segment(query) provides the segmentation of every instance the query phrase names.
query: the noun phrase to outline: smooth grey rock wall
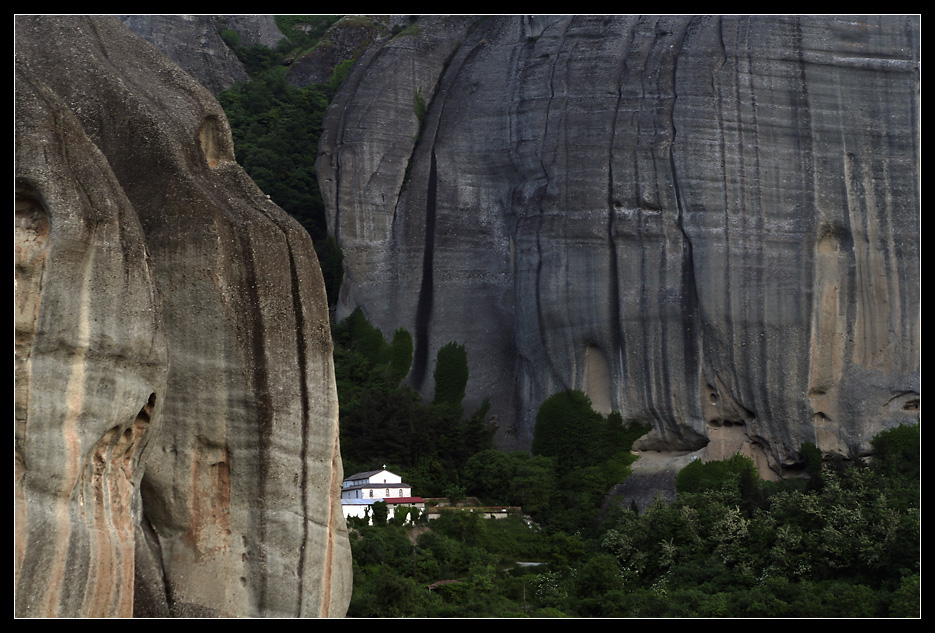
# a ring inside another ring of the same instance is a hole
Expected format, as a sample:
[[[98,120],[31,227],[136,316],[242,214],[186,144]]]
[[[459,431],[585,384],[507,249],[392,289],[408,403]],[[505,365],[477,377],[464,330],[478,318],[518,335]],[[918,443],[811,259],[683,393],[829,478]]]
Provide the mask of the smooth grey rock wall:
[[[239,81],[248,81],[249,77],[242,63],[219,35],[219,21],[231,16],[234,28],[241,34],[241,45],[248,46],[259,43],[272,47],[282,38],[281,33],[273,44],[268,44],[271,38],[270,29],[279,33],[271,16],[156,15],[123,15],[119,18],[132,31],[155,46],[215,95]]]
[[[639,443],[642,450],[697,451],[712,459],[743,449],[757,459],[762,472],[776,474],[794,462],[800,444],[811,440],[827,451],[864,451],[875,432],[919,416],[919,22],[917,17],[761,16],[511,16],[420,19],[418,32],[370,49],[363,55],[330,108],[321,142],[318,170],[332,231],[345,252],[346,276],[338,316],[360,307],[384,333],[406,326],[417,340],[412,382],[430,394],[434,352],[451,339],[466,344],[469,357],[468,407],[490,395],[503,448],[529,448],[538,404],[558,389],[583,388],[598,408],[650,423],[654,430]],[[423,124],[415,114],[416,92],[430,105]]]

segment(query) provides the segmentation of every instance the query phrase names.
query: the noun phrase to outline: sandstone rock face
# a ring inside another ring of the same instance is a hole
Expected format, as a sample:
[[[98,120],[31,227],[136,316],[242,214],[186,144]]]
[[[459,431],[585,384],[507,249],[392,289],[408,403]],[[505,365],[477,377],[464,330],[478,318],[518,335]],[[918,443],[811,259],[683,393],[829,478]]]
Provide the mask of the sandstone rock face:
[[[236,81],[247,81],[249,77],[242,63],[221,38],[217,24],[218,16],[198,15],[124,15],[119,17],[129,29],[154,45],[165,55],[175,62],[214,94],[232,86]],[[241,45],[249,46],[253,43],[264,43],[269,40],[269,23],[278,34],[272,16],[241,16],[242,20],[237,20],[238,31],[243,30]],[[262,42],[248,42],[262,37]]]
[[[338,494],[342,478],[328,313],[321,274],[308,234],[262,194],[234,162],[229,128],[219,106],[205,89],[113,18],[17,17],[16,22],[16,237],[15,614],[24,616],[222,615],[227,616],[343,616],[350,597],[352,563]]]
[[[745,17],[537,16],[421,19],[419,32],[373,47],[362,56],[330,108],[317,167],[333,233],[346,254],[339,318],[358,306],[385,332],[404,326],[413,332],[417,347],[411,382],[431,394],[431,358],[451,339],[466,344],[471,373],[466,404],[490,395],[499,426],[497,441],[504,448],[529,448],[537,409],[546,396],[566,388],[584,389],[598,408],[652,424],[641,449],[689,452],[716,459],[742,449],[757,459],[762,473],[782,474],[806,440],[829,452],[864,451],[875,432],[918,416],[920,352],[919,253],[919,23],[917,17]],[[422,122],[417,114],[420,98],[429,106]]]
[[[136,214],[106,162],[66,105],[54,93],[17,70],[17,157],[15,215],[15,445],[14,449],[15,613],[20,616],[129,616],[133,612],[135,529],[141,518],[139,489],[145,457],[151,453],[166,390],[167,353],[153,267]]]

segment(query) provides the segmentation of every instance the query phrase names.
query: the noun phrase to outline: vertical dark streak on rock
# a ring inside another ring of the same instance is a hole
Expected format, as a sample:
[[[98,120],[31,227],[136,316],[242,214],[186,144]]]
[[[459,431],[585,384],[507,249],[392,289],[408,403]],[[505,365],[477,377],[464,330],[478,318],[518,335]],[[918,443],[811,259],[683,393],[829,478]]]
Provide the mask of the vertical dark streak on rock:
[[[864,185],[866,179],[865,170],[873,168],[864,166],[859,145],[853,151],[848,151],[845,156],[847,167],[845,172],[847,176],[846,185],[848,192],[848,215],[857,221],[848,225],[854,238],[852,255],[855,261],[854,270],[851,274],[854,281],[855,294],[857,298],[853,308],[858,314],[873,304],[870,285],[860,277],[862,270],[861,260],[867,258],[866,245],[869,241],[869,214],[868,195]],[[859,339],[866,335],[867,325],[857,330],[851,345],[859,346],[864,343]],[[852,228],[857,225],[856,235]],[[853,321],[857,322],[857,315]]]
[[[87,598],[87,590],[88,584],[94,576],[90,567],[82,565],[76,572],[69,575],[69,582],[62,583],[60,597],[48,596],[53,602],[49,604],[49,608],[53,610],[56,617],[60,615],[60,609],[62,604],[83,604]],[[74,510],[68,510],[68,528],[59,527],[58,530],[67,531],[67,554],[64,560],[91,560],[90,547],[88,541],[88,534],[76,528],[85,520],[81,513]],[[83,490],[75,490],[73,494],[81,495]],[[77,486],[83,486],[80,477],[77,481]],[[54,557],[59,552],[50,554]]]
[[[633,152],[633,173],[635,202],[639,220],[638,240],[639,240],[640,255],[638,259],[640,287],[640,297],[639,314],[644,315],[650,302],[648,295],[649,285],[646,281],[648,255],[643,237],[648,234],[643,202],[642,181],[640,174],[640,160],[643,112],[644,105],[647,101],[646,96],[645,75],[648,55],[640,55],[642,66],[640,71],[639,85],[641,91],[636,118],[635,148]],[[650,328],[641,328],[642,342],[642,378],[639,382],[644,393],[643,397],[644,405],[651,413],[653,420],[659,421],[660,417],[654,406],[653,387],[652,355],[646,352],[651,349]],[[633,39],[635,39],[636,26],[646,18],[640,18],[632,28],[634,32]]]
[[[622,54],[618,68],[617,79],[617,97],[608,146],[608,191],[607,195],[608,213],[608,222],[607,226],[610,263],[610,277],[608,281],[611,305],[610,323],[612,346],[609,361],[612,383],[621,384],[624,372],[623,359],[626,353],[621,322],[622,317],[621,306],[619,266],[616,236],[616,216],[614,166],[614,153],[617,129],[623,97],[623,88],[622,84],[627,63],[629,49],[633,41],[633,31],[632,26],[629,30],[629,41],[621,47]],[[619,408],[620,393],[613,390],[610,397],[612,408]]]
[[[442,127],[445,104],[443,97],[435,107],[436,96],[442,88],[443,83],[453,81],[459,74],[462,67],[477,54],[483,42],[475,44],[461,57],[461,47],[456,48],[448,58],[432,92],[428,107],[438,113],[432,117],[436,122],[431,144],[431,154],[430,171],[427,185],[426,206],[425,239],[423,252],[422,277],[415,318],[416,324],[415,345],[412,368],[409,379],[413,387],[418,390],[422,388],[427,374],[430,340],[429,335],[434,298],[434,261],[437,208],[437,193],[438,183],[436,147],[439,131]]]
[[[434,281],[433,273],[437,203],[437,162],[434,147],[432,151],[426,198],[426,216],[425,237],[422,270],[422,279],[416,314],[416,333],[415,350],[411,378],[414,389],[421,389],[427,372],[430,322],[433,304]]]
[[[257,491],[255,523],[251,531],[252,541],[248,541],[253,550],[253,555],[249,559],[254,562],[256,570],[250,577],[254,582],[256,593],[256,611],[261,613],[267,610],[268,573],[266,553],[268,521],[266,503],[266,485],[269,479],[272,426],[272,407],[269,389],[269,371],[266,365],[264,322],[260,300],[253,247],[248,234],[240,238],[240,251],[243,255],[245,307],[248,312],[245,316],[245,326],[248,330],[250,353],[252,357],[252,383],[256,406],[257,462]]]
[[[883,276],[887,279],[887,293],[900,298],[892,303],[893,309],[890,316],[889,327],[894,341],[899,340],[900,347],[905,342],[903,338],[904,332],[901,326],[904,321],[904,301],[907,294],[903,288],[912,286],[903,286],[904,279],[900,273],[900,267],[898,261],[898,252],[893,241],[899,225],[893,221],[894,201],[891,196],[894,189],[890,169],[886,164],[894,157],[901,153],[893,147],[895,140],[891,133],[881,135],[885,141],[885,150],[880,151],[879,156],[883,161],[875,162],[874,175],[874,197],[883,203],[877,203],[880,224],[879,239],[880,244],[885,243],[884,256],[881,265],[885,272]],[[881,105],[881,110],[886,117],[894,116],[891,106],[884,101]],[[882,172],[880,178],[876,177],[877,168]]]
[[[672,110],[670,117],[672,128],[672,141],[669,146],[669,165],[672,170],[672,186],[675,191],[676,217],[675,221],[682,233],[682,269],[681,274],[682,326],[684,330],[682,334],[683,351],[685,358],[686,384],[695,384],[693,377],[697,376],[699,366],[697,321],[699,314],[698,286],[695,282],[695,265],[691,239],[685,229],[685,209],[682,200],[682,193],[679,183],[679,176],[675,158],[675,141],[678,131],[675,122],[675,102],[678,98],[678,60],[690,23],[682,32],[672,58]]]
[[[748,196],[747,159],[745,150],[753,143],[748,143],[744,137],[744,132],[752,127],[745,124],[744,119],[743,104],[750,102],[741,95],[744,71],[741,67],[741,56],[744,52],[745,43],[749,44],[749,22],[744,18],[740,18],[736,28],[734,49],[737,51],[735,64],[736,80],[736,103],[737,115],[736,128],[738,132],[738,164],[739,175],[737,187],[740,193],[740,197],[736,216],[739,221],[741,234],[742,254],[744,258],[749,258],[747,235],[749,231],[747,218],[748,214],[747,201]],[[736,382],[741,385],[744,381],[739,376],[759,375],[760,369],[750,365],[751,357],[749,353],[740,354],[740,363],[735,356],[738,352],[736,339],[730,347],[731,351],[730,367],[734,368]],[[749,312],[751,308],[745,294],[741,294],[740,300],[741,324],[741,331],[733,333],[743,347],[749,337],[749,325],[753,320]],[[747,279],[749,268],[745,267],[743,277],[740,281],[740,288],[758,287]],[[749,46],[747,44],[745,62],[749,82],[751,64]],[[746,38],[741,34],[746,27]]]
[[[793,27],[794,31],[793,48],[797,58],[796,67],[799,89],[797,93],[802,100],[797,109],[800,113],[796,118],[801,128],[796,137],[805,145],[799,149],[799,154],[804,163],[803,173],[808,184],[802,187],[802,193],[805,197],[805,209],[813,222],[820,222],[820,214],[815,199],[818,186],[817,177],[814,167],[814,151],[813,142],[815,134],[811,114],[801,18],[796,18]],[[802,309],[806,316],[800,321],[805,329],[803,339],[811,343],[816,335],[817,324],[815,318],[818,313],[813,306],[815,299],[814,294],[818,289],[815,280],[817,276],[817,242],[813,252],[808,253],[805,246],[801,252],[806,261],[800,266],[802,288],[811,288],[811,292],[802,293],[802,300],[805,305]],[[802,375],[806,389],[810,381],[811,367],[803,369]],[[813,229],[808,232],[814,236]]]
[[[813,125],[810,106],[810,97],[808,87],[801,18],[797,18],[794,24],[795,35],[794,44],[795,53],[798,58],[797,67],[798,78],[800,89],[801,105],[805,120],[802,124],[804,133],[801,137],[806,146],[801,152],[806,163],[806,173],[814,182],[815,172],[813,162],[814,158],[813,139]],[[808,208],[815,209],[815,190],[812,186],[806,193]]]
[[[721,58],[712,73],[711,84],[712,95],[714,95],[715,120],[718,126],[717,135],[723,199],[723,222],[724,242],[723,251],[725,260],[722,284],[725,308],[722,313],[713,316],[715,321],[723,319],[725,324],[724,331],[733,332],[732,293],[731,273],[733,269],[732,262],[731,223],[727,161],[727,143],[725,126],[726,116],[722,91],[722,82],[716,77],[727,63],[727,49],[724,39],[724,17],[719,15],[717,27]],[[714,369],[716,374],[722,367],[718,366]],[[722,346],[722,341],[716,341],[715,345]],[[702,358],[704,355],[704,347],[702,347]],[[733,357],[733,351],[728,352]]]
[[[912,154],[915,170],[912,193],[905,202],[886,196],[884,217],[886,222],[887,254],[885,266],[892,271],[886,275],[891,281],[892,296],[898,297],[893,304],[899,307],[893,311],[891,322],[898,330],[894,337],[900,347],[907,350],[916,348],[913,328],[907,326],[912,320],[912,316],[918,309],[918,280],[910,273],[912,262],[919,262],[918,242],[904,242],[900,239],[901,227],[898,218],[901,205],[911,206],[915,211],[912,221],[911,230],[914,234],[921,234],[918,170],[921,162],[918,125],[920,121],[917,107],[917,99],[913,98],[910,103],[908,123],[912,132]],[[903,29],[905,57],[913,62],[908,71],[914,78],[915,85],[920,86],[918,59],[918,48],[914,36],[918,32],[918,24],[914,24],[918,17],[910,16],[905,18]],[[895,135],[885,134],[887,141],[887,160],[906,154]],[[886,169],[886,190],[893,190],[890,170]],[[895,116],[893,104],[886,102],[886,110],[889,116]]]
[[[302,535],[297,566],[298,600],[296,616],[301,618],[303,610],[305,563],[305,550],[308,543],[308,523],[309,519],[308,496],[308,441],[310,429],[309,393],[308,386],[306,344],[307,338],[305,320],[300,291],[300,282],[292,244],[288,242],[293,305],[296,322],[296,337],[297,359],[299,367],[299,382],[301,406],[301,436],[300,463],[301,473],[300,480]]]
[[[522,379],[526,359],[519,337],[521,329],[516,322],[516,315],[521,305],[519,274],[522,247],[519,240],[521,222],[520,211],[516,202],[516,191],[522,188],[518,178],[510,194],[510,204],[506,208],[505,217],[513,250],[511,261],[511,279],[513,298],[512,319],[512,339],[513,349],[517,351],[513,360],[512,376],[513,406],[513,421],[511,431],[515,433],[517,426],[516,421],[523,420],[524,416]],[[522,134],[522,121],[520,104],[525,93],[523,89],[525,81],[523,70],[528,68],[528,60],[535,45],[527,40],[527,46],[520,48],[510,67],[515,71],[514,80],[511,84],[510,103],[508,111],[509,143],[511,162],[514,173],[520,173],[519,167],[522,163],[519,141]]]
[[[342,175],[340,155],[334,156],[335,165],[334,169],[335,177],[334,212],[334,225],[332,228],[332,234],[339,249],[341,242],[341,215],[340,211],[341,207],[341,199],[340,186]],[[336,141],[336,146],[335,153],[340,154],[340,143]],[[343,125],[343,119],[340,128],[342,136],[346,128]]]
[[[746,23],[748,27],[746,44],[747,60],[749,71],[749,101],[752,119],[750,127],[752,131],[753,165],[754,178],[752,185],[754,190],[755,208],[755,235],[765,236],[764,207],[762,197],[762,173],[760,157],[759,124],[756,79],[757,74],[754,70],[754,46],[749,38],[750,24],[749,18]],[[758,304],[756,307],[757,319],[745,321],[744,341],[751,344],[756,338],[756,347],[755,360],[761,367],[748,368],[750,375],[763,375],[766,379],[759,381],[760,396],[754,401],[763,405],[766,411],[771,411],[770,396],[777,383],[782,377],[783,372],[770,372],[769,351],[767,347],[770,337],[761,337],[750,331],[751,327],[761,330],[767,319],[764,302],[765,298],[761,295],[757,297]],[[763,239],[756,240],[755,272],[756,278],[754,288],[765,288],[766,252]],[[748,351],[746,355],[748,359],[755,355]]]
[[[908,290],[899,293],[899,303],[901,310],[901,322],[907,325],[912,322],[912,316],[920,304],[915,302],[920,298],[918,293],[920,277],[916,278],[909,272],[911,267],[916,265],[908,262],[919,262],[920,242],[910,242],[900,246],[894,254],[898,259],[896,265],[900,271],[900,286]],[[921,161],[920,113],[917,108],[920,98],[910,99],[910,111],[914,141],[913,162],[916,168],[912,201],[916,214],[913,231],[917,235],[921,235],[921,205],[918,172]],[[919,43],[915,38],[920,32],[919,18],[906,17],[905,24],[906,49],[910,51],[913,64],[912,74],[915,78],[915,85],[920,87]],[[907,327],[900,333],[906,349],[915,349],[915,333],[912,327]],[[894,155],[900,155],[900,150],[894,149]]]
[[[680,279],[681,314],[683,331],[681,336],[687,385],[696,384],[700,370],[700,362],[698,350],[701,345],[700,336],[703,332],[697,325],[699,315],[699,297],[694,268],[693,247],[689,236],[685,229],[684,207],[674,149],[678,132],[675,119],[675,104],[678,98],[678,60],[691,23],[687,23],[677,39],[677,44],[672,53],[672,62],[671,109],[669,115],[672,136],[669,148],[669,157],[672,181],[676,202],[676,223],[682,235],[682,249]],[[682,429],[686,427],[683,422],[677,428]],[[668,355],[663,353],[663,363]],[[669,371],[666,367],[665,375],[669,376]]]
[[[740,110],[740,63],[737,47],[733,45],[732,52],[733,78],[725,77],[723,83],[726,92],[732,89],[734,102],[727,107],[736,109],[733,125],[736,130],[735,135],[739,142],[737,144],[736,177],[737,209],[732,209],[733,198],[731,194],[732,188],[728,186],[728,171],[725,161],[724,179],[725,207],[724,220],[727,238],[730,236],[730,227],[734,225],[732,218],[743,220],[745,190],[745,173],[744,146],[742,139],[742,114]],[[731,383],[738,386],[744,383],[740,379],[736,354],[736,346],[732,341],[727,345],[722,345],[726,352],[725,371],[731,372]],[[731,335],[735,333],[733,299],[729,293],[724,313],[730,317],[726,322],[724,331]],[[726,285],[731,289],[734,285],[734,270],[728,266],[726,273]],[[726,60],[727,45],[724,39],[724,17],[720,17],[720,32]],[[730,22],[735,40],[739,38],[739,22],[733,18]],[[743,249],[743,223],[738,232],[738,247]],[[721,129],[728,129],[726,113],[717,120],[722,121]],[[728,240],[726,248],[729,258],[733,247]],[[745,283],[745,272],[739,272],[740,282]],[[725,155],[729,154],[725,138]],[[741,250],[741,260],[745,253]]]
[[[674,76],[669,86],[664,86],[665,74],[674,70],[674,52],[672,58],[673,68],[666,67],[666,50],[670,31],[660,31],[660,17],[655,17],[653,26],[654,36],[652,47],[656,52],[647,62],[647,74],[650,80],[649,91],[651,96],[649,100],[652,113],[652,140],[649,145],[652,169],[653,204],[661,213],[662,247],[659,251],[659,275],[656,302],[660,301],[662,295],[669,284],[669,275],[673,272],[669,265],[669,252],[668,199],[660,189],[664,186],[671,186],[675,176],[671,173],[671,147],[674,137],[671,105],[666,109],[665,99],[674,99]],[[658,362],[659,369],[650,375],[655,379],[649,402],[655,419],[665,422],[673,422],[671,416],[665,416],[671,409],[671,388],[668,378],[670,370],[670,360],[666,349],[669,336],[667,319],[661,318],[656,334],[660,338],[647,348],[652,350],[654,357],[651,362]],[[666,141],[660,142],[659,138],[668,139],[668,147],[664,147]]]
[[[652,168],[653,206],[663,214],[659,228],[662,232],[662,246],[657,255],[660,259],[658,269],[660,277],[654,285],[647,284],[644,276],[645,268],[641,270],[642,296],[641,314],[652,302],[647,292],[650,288],[663,289],[668,286],[668,241],[665,215],[666,205],[661,190],[660,179],[674,180],[674,174],[660,174],[663,159],[667,169],[671,172],[671,144],[674,140],[674,126],[672,104],[663,112],[664,105],[667,98],[674,104],[674,67],[677,50],[667,53],[668,30],[660,32],[659,18],[654,18],[652,23],[653,39],[648,48],[640,83],[641,87],[640,109],[647,103],[651,112],[651,129],[652,139],[648,151]],[[666,323],[664,319],[659,324],[659,330],[655,333],[648,328],[643,328],[644,375],[650,377],[646,381],[646,396],[645,405],[650,412],[654,421],[659,422],[665,427],[678,427],[674,420],[666,416],[666,412],[671,411],[671,390],[669,382],[669,358],[665,348],[667,338]],[[657,137],[664,126],[672,130],[668,150],[657,153]],[[643,201],[643,192],[639,191],[639,201],[642,220],[646,217],[642,212],[647,201]],[[669,86],[663,86],[665,72],[673,72]],[[672,55],[672,69],[666,68],[666,54]],[[660,335],[660,348],[655,350],[654,334]],[[644,138],[641,124],[638,128],[638,139]],[[636,164],[639,165],[639,140]],[[655,362],[660,366],[656,371]]]
[[[543,248],[541,240],[544,215],[541,204],[537,218],[536,245],[538,259],[536,271],[535,295],[536,313],[544,365],[551,368],[552,364],[550,360],[549,349],[545,342],[549,339],[543,319],[542,277],[543,263]],[[549,124],[555,97],[554,80],[556,69],[572,17],[563,24],[549,74],[549,98],[545,110],[543,138],[543,144],[549,139]],[[540,163],[545,181],[546,196],[548,194],[549,182],[549,176],[546,164],[542,159],[544,147],[540,147]]]
[[[90,21],[84,23],[92,34],[95,41],[95,46],[96,50],[104,59],[108,59],[110,62],[109,53],[109,48],[106,44],[106,40],[102,37],[96,24]]]

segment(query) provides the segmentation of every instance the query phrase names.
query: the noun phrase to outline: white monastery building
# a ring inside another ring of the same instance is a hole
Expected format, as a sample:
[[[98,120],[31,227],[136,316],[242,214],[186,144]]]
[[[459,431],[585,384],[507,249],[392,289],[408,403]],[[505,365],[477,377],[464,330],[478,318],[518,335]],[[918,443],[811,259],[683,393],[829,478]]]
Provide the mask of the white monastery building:
[[[344,479],[342,490],[342,501],[352,499],[372,499],[376,500],[397,497],[411,497],[411,486],[402,482],[401,477],[387,470],[383,469],[354,474]]]
[[[393,518],[395,508],[399,506],[414,507],[424,510],[424,499],[412,496],[410,485],[402,482],[401,477],[389,471],[385,469],[357,473],[344,479],[341,496],[343,513],[346,520],[350,516],[361,517],[372,516],[372,510],[368,511],[374,502],[382,500],[388,504],[388,518]]]

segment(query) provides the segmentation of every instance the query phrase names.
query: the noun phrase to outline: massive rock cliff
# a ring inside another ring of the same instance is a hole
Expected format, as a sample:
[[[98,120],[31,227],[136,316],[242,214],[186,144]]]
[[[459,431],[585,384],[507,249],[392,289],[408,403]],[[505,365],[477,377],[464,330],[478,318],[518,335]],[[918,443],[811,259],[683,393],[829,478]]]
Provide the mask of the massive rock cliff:
[[[14,603],[17,616],[223,615],[228,616],[343,616],[351,593],[350,553],[338,495],[342,476],[327,304],[320,271],[308,234],[262,194],[234,162],[230,132],[221,108],[205,89],[114,18],[16,17],[15,396]]]
[[[431,358],[449,340],[466,344],[471,372],[467,403],[491,396],[502,447],[529,448],[537,408],[548,395],[568,387],[586,390],[596,408],[653,425],[639,448],[720,457],[742,449],[756,458],[763,473],[777,475],[793,464],[803,441],[844,454],[864,451],[876,431],[918,417],[920,368],[919,237],[919,22],[917,17],[592,16],[472,17],[422,17],[414,28],[362,55],[329,110],[317,165],[331,229],[344,251],[346,274],[338,316],[359,306],[383,332],[406,326],[417,340],[411,382],[431,394]]]

